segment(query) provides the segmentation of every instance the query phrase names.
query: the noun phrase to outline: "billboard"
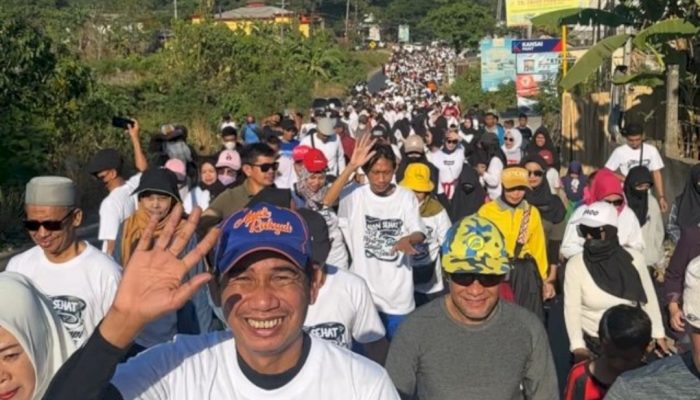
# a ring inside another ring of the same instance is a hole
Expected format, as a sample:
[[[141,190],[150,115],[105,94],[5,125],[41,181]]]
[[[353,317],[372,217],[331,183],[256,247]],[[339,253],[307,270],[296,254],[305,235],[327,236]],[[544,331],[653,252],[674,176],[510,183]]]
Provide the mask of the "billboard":
[[[409,43],[410,41],[410,30],[409,25],[404,24],[398,26],[398,42],[403,43]]]
[[[512,51],[516,58],[516,90],[519,107],[532,107],[537,103],[534,99],[539,93],[542,86],[548,84],[554,84],[561,65],[561,60],[560,56],[562,48],[562,43],[560,39],[546,39],[542,40],[514,40],[512,43]]]
[[[554,11],[572,8],[577,8],[581,7],[581,0],[506,0],[506,18],[507,26],[526,26],[530,24],[530,19],[538,15],[549,12]],[[587,0],[585,6],[590,5]]]
[[[512,52],[512,38],[487,38],[480,41],[481,65],[481,87],[483,91],[497,91],[500,86],[514,81],[516,73],[516,61],[515,56]]]

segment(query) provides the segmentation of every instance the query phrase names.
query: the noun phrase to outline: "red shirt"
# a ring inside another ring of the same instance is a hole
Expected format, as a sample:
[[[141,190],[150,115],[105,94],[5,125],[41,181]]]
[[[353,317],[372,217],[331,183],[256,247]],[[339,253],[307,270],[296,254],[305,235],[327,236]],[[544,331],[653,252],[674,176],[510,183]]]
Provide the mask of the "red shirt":
[[[610,387],[597,380],[590,372],[590,361],[583,361],[573,366],[569,374],[564,396],[564,400],[602,400]]]

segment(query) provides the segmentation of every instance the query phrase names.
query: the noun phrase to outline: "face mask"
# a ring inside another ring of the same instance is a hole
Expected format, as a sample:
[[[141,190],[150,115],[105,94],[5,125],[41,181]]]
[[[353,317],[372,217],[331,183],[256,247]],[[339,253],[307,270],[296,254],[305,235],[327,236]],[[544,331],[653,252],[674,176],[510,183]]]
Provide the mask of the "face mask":
[[[236,142],[234,141],[228,141],[224,142],[224,147],[228,150],[234,150],[236,147]]]
[[[468,183],[463,183],[462,186],[462,190],[467,194],[469,194],[475,190],[475,188],[472,184]]]
[[[235,177],[227,175],[218,175],[218,180],[225,186],[227,186],[231,184],[235,181]]]

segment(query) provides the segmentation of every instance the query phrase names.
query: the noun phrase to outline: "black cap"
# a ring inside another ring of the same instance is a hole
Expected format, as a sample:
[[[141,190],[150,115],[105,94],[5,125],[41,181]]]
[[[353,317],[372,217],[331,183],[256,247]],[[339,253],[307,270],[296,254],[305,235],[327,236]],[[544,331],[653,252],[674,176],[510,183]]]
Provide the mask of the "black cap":
[[[120,172],[122,167],[123,161],[119,152],[115,149],[104,149],[99,151],[91,158],[86,167],[88,173],[93,175],[106,170],[115,169]]]
[[[343,128],[345,127],[345,123],[340,119],[337,119],[335,124],[334,127],[335,128]]]
[[[297,130],[295,122],[291,119],[285,118],[280,123],[280,125],[284,131],[295,131]]]
[[[179,194],[177,176],[171,171],[164,168],[150,168],[143,172],[140,178],[139,184],[132,194],[139,194],[146,191],[156,192],[168,195],[174,198],[179,202],[181,202]]]
[[[643,128],[640,124],[636,123],[630,123],[626,124],[622,131],[623,136],[630,136],[642,135],[643,133]]]
[[[302,208],[296,210],[305,221],[309,229],[312,251],[312,259],[314,263],[323,266],[327,261],[331,246],[328,226],[325,220],[321,214],[310,209]]]
[[[221,135],[222,137],[227,136],[238,136],[238,131],[232,126],[225,126],[221,131]]]

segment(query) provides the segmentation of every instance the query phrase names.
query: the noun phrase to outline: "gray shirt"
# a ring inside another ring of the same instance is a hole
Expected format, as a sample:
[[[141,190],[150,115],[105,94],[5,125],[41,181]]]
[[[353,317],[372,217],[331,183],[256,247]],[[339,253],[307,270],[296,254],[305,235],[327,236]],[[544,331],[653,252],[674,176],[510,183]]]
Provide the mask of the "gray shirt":
[[[401,325],[391,344],[386,367],[402,398],[434,399],[447,400],[453,399],[496,400],[521,399],[558,399],[558,390],[553,361],[544,327],[534,314],[516,305],[500,301],[487,321],[477,326],[468,326],[457,322],[449,316],[445,303],[445,297],[441,297],[416,310]]]
[[[645,367],[630,371],[617,378],[605,397],[606,400],[623,400],[632,399],[636,400],[653,399],[695,400],[700,399],[700,374],[692,359],[692,352],[681,354],[654,362]]]

